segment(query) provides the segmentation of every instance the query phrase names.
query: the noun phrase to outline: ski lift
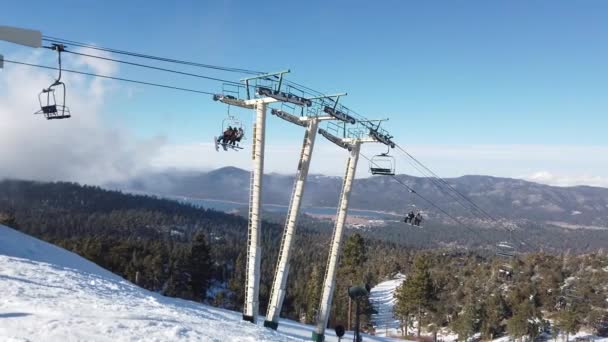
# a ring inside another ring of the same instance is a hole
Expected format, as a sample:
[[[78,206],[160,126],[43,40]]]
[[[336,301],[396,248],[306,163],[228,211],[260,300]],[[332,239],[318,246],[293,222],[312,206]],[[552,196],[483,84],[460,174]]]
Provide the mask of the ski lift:
[[[66,85],[61,81],[62,73],[61,52],[65,50],[65,46],[62,44],[52,44],[54,45],[50,48],[58,52],[58,66],[59,74],[57,79],[49,87],[42,90],[38,97],[41,109],[33,114],[43,114],[47,120],[56,119],[63,119],[70,118],[71,114],[69,109],[66,105]],[[61,100],[57,103],[57,97]],[[59,92],[59,96],[55,95]]]
[[[507,241],[502,241],[496,244],[496,255],[502,259],[503,259],[503,263],[498,267],[499,277],[507,281],[512,281],[514,273],[513,268],[511,264],[508,260],[514,259],[516,255],[515,249],[511,243]]]
[[[370,161],[370,171],[372,175],[382,175],[395,176],[395,167],[396,163],[394,157],[389,155],[388,152],[380,154],[372,157]]]
[[[507,258],[514,258],[515,256],[515,249],[509,242],[503,241],[499,242],[496,246],[497,248],[496,255]]]
[[[409,190],[409,191],[411,195],[410,198],[411,204],[412,202],[411,207],[412,207],[408,213],[406,213],[403,222],[412,226],[420,228],[423,228],[422,223],[424,221],[424,217],[422,215],[422,210],[416,207],[416,205],[414,201],[414,197],[413,197],[416,192],[412,189]]]
[[[230,105],[228,105],[228,113],[226,118],[222,120],[222,126],[221,133],[220,137],[214,137],[215,147],[218,152],[220,144],[224,150],[232,149],[236,151],[244,148],[239,145],[240,141],[245,139],[245,126],[242,121],[237,118],[237,117],[230,114]],[[241,135],[234,141],[228,142],[224,140],[223,135],[228,129],[236,129]]]

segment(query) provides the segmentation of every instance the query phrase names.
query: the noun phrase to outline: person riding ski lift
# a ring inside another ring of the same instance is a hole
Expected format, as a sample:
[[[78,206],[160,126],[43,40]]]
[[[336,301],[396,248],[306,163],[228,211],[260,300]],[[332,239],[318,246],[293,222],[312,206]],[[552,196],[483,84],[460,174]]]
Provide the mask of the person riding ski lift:
[[[222,144],[226,144],[230,142],[232,134],[233,134],[233,129],[230,125],[223,133],[221,138],[218,141],[222,143]]]
[[[242,128],[238,128],[238,131],[236,127],[232,129],[233,130],[230,141],[230,145],[235,146],[235,145],[238,146],[238,144],[241,140],[244,134],[244,132]]]
[[[237,128],[235,127],[233,127],[230,136],[229,143],[231,146],[235,146],[237,138],[238,132]]]
[[[411,223],[409,224],[413,223],[413,218],[414,220],[415,215],[413,211],[410,211],[408,215],[405,217],[404,222],[407,223]]]
[[[239,127],[239,128],[236,135],[236,139],[237,147],[244,135],[244,131],[242,127]]]
[[[421,223],[423,218],[422,217],[421,213],[419,212],[418,212],[415,217],[414,220],[414,225],[416,226],[420,226]]]

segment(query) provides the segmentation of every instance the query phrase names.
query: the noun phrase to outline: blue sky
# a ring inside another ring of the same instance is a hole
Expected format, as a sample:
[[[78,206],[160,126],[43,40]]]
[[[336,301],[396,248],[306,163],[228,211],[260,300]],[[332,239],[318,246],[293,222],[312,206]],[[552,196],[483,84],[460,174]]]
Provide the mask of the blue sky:
[[[499,149],[511,146],[563,147],[584,150],[586,146],[606,146],[608,119],[608,44],[608,2],[598,1],[317,1],[298,2],[288,1],[177,1],[172,3],[143,1],[27,1],[27,6],[17,2],[3,3],[0,24],[40,29],[43,34],[115,48],[206,63],[269,71],[291,68],[289,78],[325,92],[347,91],[346,105],[369,117],[391,117],[387,127],[404,146],[419,146],[422,154],[430,146],[495,146]],[[194,144],[215,134],[226,108],[207,97],[139,86],[121,85],[106,99],[103,118],[110,125],[128,127],[138,137],[164,136],[169,144]],[[455,167],[440,156],[435,159],[431,153],[426,160],[447,176],[469,173],[488,173],[516,177],[537,172],[604,177],[608,175],[592,157],[572,160],[583,167],[574,170],[566,159],[560,164],[535,165],[527,168],[523,160],[517,170],[490,168],[481,160],[461,159],[473,167]],[[121,66],[115,73],[122,76],[212,91],[221,90],[221,84]],[[270,120],[269,145],[298,145],[301,140],[301,129]],[[23,57],[29,50],[0,42],[0,52],[7,57]],[[241,74],[219,74],[202,69],[184,70],[237,80]],[[42,61],[52,64],[52,55],[46,53]]]

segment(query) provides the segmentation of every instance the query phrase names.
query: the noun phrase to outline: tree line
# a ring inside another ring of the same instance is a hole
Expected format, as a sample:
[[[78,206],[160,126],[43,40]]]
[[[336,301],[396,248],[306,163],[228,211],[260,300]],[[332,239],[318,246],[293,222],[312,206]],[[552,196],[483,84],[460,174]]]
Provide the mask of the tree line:
[[[480,334],[487,339],[507,333],[514,336],[533,336],[544,331],[547,320],[559,322],[560,332],[572,332],[578,327],[593,327],[594,322],[602,322],[601,310],[606,310],[605,288],[608,266],[605,255],[527,254],[507,261],[498,259],[485,248],[468,248],[460,244],[432,250],[424,250],[405,242],[411,232],[403,228],[391,232],[401,238],[388,239],[381,230],[348,230],[342,253],[329,325],[352,326],[354,307],[350,305],[347,290],[352,285],[368,284],[373,286],[397,271],[409,276],[398,292],[396,313],[402,322],[404,334],[419,333],[424,334],[449,329],[464,337]],[[48,183],[7,180],[0,182],[0,222],[70,250],[147,289],[167,295],[203,302],[230,309],[241,310],[243,304],[247,223],[246,218],[155,197],[129,194],[65,182]],[[299,221],[283,310],[280,316],[309,323],[315,322],[333,226],[331,222],[304,216]],[[264,213],[260,294],[260,314],[265,314],[277,259],[284,219],[281,215]],[[362,321],[366,331],[374,332],[369,320],[374,310],[368,300],[364,305]]]
[[[464,341],[476,336],[487,341],[506,334],[517,340],[533,340],[542,334],[552,337],[573,335],[583,328],[598,335],[606,335],[608,331],[608,288],[608,256],[601,252],[587,255],[581,255],[533,253],[514,257],[506,260],[495,256],[484,257],[474,253],[459,255],[436,251],[427,251],[416,254],[410,273],[395,294],[397,303],[394,309],[395,314],[401,321],[402,335],[407,335],[411,332],[417,336],[423,332],[436,335],[439,331],[453,331]]]

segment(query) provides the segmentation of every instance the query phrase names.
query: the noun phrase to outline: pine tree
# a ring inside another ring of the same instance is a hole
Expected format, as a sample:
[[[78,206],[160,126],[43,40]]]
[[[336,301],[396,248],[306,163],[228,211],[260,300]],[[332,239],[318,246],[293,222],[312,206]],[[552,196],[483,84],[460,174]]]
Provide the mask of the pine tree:
[[[234,308],[236,308],[244,302],[244,296],[245,268],[245,253],[240,252],[237,257],[234,266],[233,274],[229,281],[228,285],[229,289],[233,292],[234,296]]]
[[[367,260],[367,250],[364,239],[360,234],[356,233],[356,234],[349,236],[345,243],[343,254],[341,261],[341,266],[344,271],[344,275],[354,281],[363,281],[363,272],[362,267]]]
[[[11,227],[16,227],[16,220],[15,216],[13,212],[0,212],[0,223],[1,225],[5,225]]]
[[[408,277],[398,289],[396,296],[398,302],[396,311],[399,317],[403,317],[403,314],[410,315],[415,315],[417,319],[417,336],[420,336],[425,311],[429,311],[431,309],[433,294],[433,289],[432,280],[430,274],[430,266],[425,256],[419,255],[414,262],[414,268]]]
[[[189,272],[191,276],[191,286],[193,293],[194,299],[201,301],[203,300],[206,292],[211,274],[211,268],[212,264],[208,245],[204,234],[199,232],[194,236],[190,250]]]
[[[540,320],[534,306],[531,301],[523,301],[514,308],[512,317],[507,321],[507,332],[513,337],[520,340],[525,336],[529,336],[533,340],[539,334],[540,324],[538,323]]]
[[[306,296],[307,294],[306,317],[306,322],[313,322],[316,318],[317,310],[317,306],[319,305],[321,293],[321,286],[322,276],[317,266],[313,266],[312,272],[309,280],[307,283]]]
[[[463,308],[461,313],[452,324],[453,329],[458,335],[459,340],[465,341],[474,334],[476,330],[477,314],[474,304],[469,302]]]
[[[360,285],[366,282],[365,277],[367,273],[364,267],[368,259],[367,252],[367,248],[364,237],[357,233],[350,236],[346,239],[340,260],[340,266],[338,273],[332,304],[332,312],[331,318],[333,323],[339,323],[347,322],[346,327],[351,328],[351,323],[354,322],[354,312],[355,306],[353,302],[349,306],[350,298],[348,295],[348,287],[355,285]],[[367,299],[361,301],[362,308],[361,323],[363,325],[369,321],[370,309],[370,305]],[[349,317],[351,322],[348,321]]]
[[[506,315],[506,305],[502,297],[499,292],[494,292],[488,296],[483,304],[482,311],[482,320],[481,331],[483,336],[491,341],[498,334],[502,332],[502,322]]]
[[[402,330],[402,335],[406,336],[408,332],[410,315],[414,312],[413,304],[413,300],[410,296],[410,291],[406,288],[406,284],[404,281],[397,289],[394,294],[396,301],[395,305],[393,308],[394,315],[398,318],[401,324]]]
[[[556,321],[556,325],[561,332],[566,334],[566,340],[567,342],[570,334],[575,334],[580,330],[581,323],[577,316],[576,310],[572,306],[559,312]]]

